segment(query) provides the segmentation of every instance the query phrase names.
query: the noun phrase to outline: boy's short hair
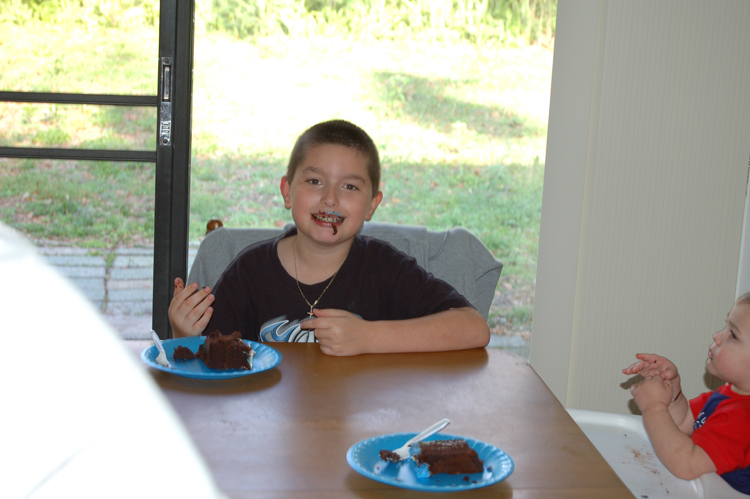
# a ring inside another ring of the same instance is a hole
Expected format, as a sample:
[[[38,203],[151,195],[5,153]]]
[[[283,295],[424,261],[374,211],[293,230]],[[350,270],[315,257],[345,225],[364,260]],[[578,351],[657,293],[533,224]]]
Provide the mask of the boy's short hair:
[[[299,136],[292,150],[287,168],[286,179],[290,182],[309,150],[315,146],[329,144],[341,145],[354,148],[365,157],[369,177],[372,183],[372,193],[373,197],[378,193],[380,177],[380,163],[378,150],[370,136],[361,128],[345,120],[332,120],[319,123],[309,128]]]

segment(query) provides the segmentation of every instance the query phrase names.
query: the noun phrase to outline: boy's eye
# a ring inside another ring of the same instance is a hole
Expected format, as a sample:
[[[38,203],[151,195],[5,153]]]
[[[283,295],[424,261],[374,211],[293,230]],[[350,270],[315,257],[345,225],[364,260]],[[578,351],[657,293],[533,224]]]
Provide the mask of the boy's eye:
[[[357,190],[358,188],[358,187],[352,184],[345,184],[344,187],[345,189],[350,190]]]
[[[320,183],[321,182],[317,179],[308,179],[306,182],[313,185],[319,185]]]

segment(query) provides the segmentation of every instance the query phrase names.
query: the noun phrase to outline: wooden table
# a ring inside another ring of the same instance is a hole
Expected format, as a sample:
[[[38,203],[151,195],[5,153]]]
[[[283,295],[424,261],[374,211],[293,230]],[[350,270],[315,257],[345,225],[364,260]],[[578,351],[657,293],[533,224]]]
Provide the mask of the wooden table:
[[[346,461],[346,451],[356,442],[382,434],[420,431],[443,417],[452,420],[444,432],[485,441],[507,452],[515,460],[515,470],[508,479],[486,488],[439,495],[443,497],[480,498],[633,498],[629,491],[525,360],[498,348],[439,353],[367,355],[352,357],[332,357],[321,354],[317,344],[273,344],[284,358],[279,366],[269,371],[233,380],[212,381],[183,378],[147,367],[183,421],[211,469],[219,486],[231,498],[305,498],[434,497],[434,494],[410,491],[373,481],[354,471]],[[150,342],[130,342],[133,351],[141,351]]]

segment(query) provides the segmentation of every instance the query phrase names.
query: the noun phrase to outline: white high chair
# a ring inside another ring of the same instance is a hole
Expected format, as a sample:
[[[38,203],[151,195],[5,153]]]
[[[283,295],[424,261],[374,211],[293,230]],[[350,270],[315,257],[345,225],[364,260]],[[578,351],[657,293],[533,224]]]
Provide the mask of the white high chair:
[[[586,410],[568,409],[570,415],[636,498],[663,499],[746,499],[750,496],[741,493],[732,488],[717,473],[709,473],[690,481],[678,478],[666,469],[657,457],[643,425],[641,416],[610,413]]]

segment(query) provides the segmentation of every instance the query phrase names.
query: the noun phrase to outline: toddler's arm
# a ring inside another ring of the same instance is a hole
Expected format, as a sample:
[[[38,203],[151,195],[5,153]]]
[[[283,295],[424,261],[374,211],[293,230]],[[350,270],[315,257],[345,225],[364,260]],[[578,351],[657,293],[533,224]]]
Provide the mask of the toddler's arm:
[[[347,311],[332,309],[314,309],[315,317],[304,323],[305,329],[313,329],[324,353],[331,355],[356,355],[366,353],[419,352],[455,350],[466,349],[486,346],[490,339],[489,327],[480,313],[470,307],[448,310],[420,318],[392,321],[366,321]]]
[[[204,287],[199,290],[197,283],[193,283],[189,286],[185,287],[184,281],[180,278],[176,278],[173,297],[168,310],[168,314],[174,337],[197,336],[201,334],[210,320],[213,310],[210,306],[215,297],[210,293],[210,288]]]
[[[666,358],[655,354],[640,353],[635,356],[640,360],[621,371],[625,374],[632,375],[640,375],[645,378],[652,377],[657,377],[670,382],[670,386],[672,390],[672,397],[668,407],[674,421],[682,431],[688,434],[692,433],[693,418],[686,398],[682,395],[680,377],[676,365]]]
[[[688,433],[684,432],[674,420],[669,408],[672,403],[672,382],[657,376],[648,376],[642,382],[632,386],[631,391],[635,401],[642,413],[644,426],[657,455],[666,468],[677,477],[688,480],[696,478],[705,473],[716,471],[716,467],[710,458],[702,448],[694,444]],[[688,405],[684,395],[679,395],[686,405]]]

